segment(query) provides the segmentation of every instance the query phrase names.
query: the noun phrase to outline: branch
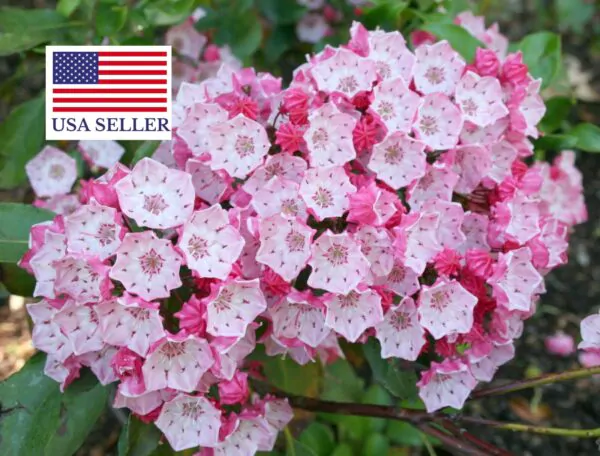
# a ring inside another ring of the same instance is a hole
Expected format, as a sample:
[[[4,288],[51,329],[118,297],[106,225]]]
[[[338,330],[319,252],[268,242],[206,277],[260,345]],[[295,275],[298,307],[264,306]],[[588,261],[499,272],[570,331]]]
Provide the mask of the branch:
[[[456,450],[460,451],[459,455],[478,456],[489,456],[490,453],[483,451],[476,447],[464,441],[462,441],[453,436],[442,431],[433,426],[426,424],[422,424],[418,426],[422,432],[439,440],[447,447]]]
[[[561,436],[581,438],[596,438],[600,437],[600,428],[590,429],[575,429],[559,428],[545,427],[516,423],[502,422],[474,417],[460,417],[461,422],[483,425],[499,429],[510,430],[516,432],[525,432],[546,435]]]
[[[471,394],[470,399],[478,399],[483,397],[494,396],[504,394],[553,383],[587,377],[598,374],[600,374],[600,365],[599,367],[585,368],[571,370],[560,373],[551,374],[547,374],[530,379],[512,382],[507,384],[477,390]]]

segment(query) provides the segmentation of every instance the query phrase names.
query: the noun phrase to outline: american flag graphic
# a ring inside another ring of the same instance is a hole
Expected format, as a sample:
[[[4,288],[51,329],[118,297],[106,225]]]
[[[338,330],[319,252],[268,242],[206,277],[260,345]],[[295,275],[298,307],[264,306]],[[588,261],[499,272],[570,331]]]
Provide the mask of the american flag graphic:
[[[91,51],[77,49],[90,49],[85,47],[57,48],[51,49],[52,55],[47,57],[52,67],[50,86],[46,88],[51,94],[51,113],[96,113],[106,115],[121,113],[169,113],[171,57],[170,47],[161,46],[123,47],[101,46]]]

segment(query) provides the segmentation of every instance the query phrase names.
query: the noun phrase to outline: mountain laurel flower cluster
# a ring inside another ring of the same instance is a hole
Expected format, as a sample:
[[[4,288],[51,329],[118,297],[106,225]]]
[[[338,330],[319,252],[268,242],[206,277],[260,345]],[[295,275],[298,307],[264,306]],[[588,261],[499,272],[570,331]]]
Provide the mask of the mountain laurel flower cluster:
[[[196,84],[183,82],[174,102],[174,137],[130,169],[115,163],[102,177],[80,184],[81,205],[72,212],[33,227],[22,266],[36,277],[39,302],[29,305],[35,347],[48,353],[45,373],[66,387],[87,365],[103,384],[118,381],[114,407],[126,407],[146,421],[154,422],[175,450],[200,447],[200,455],[251,454],[272,449],[277,434],[293,416],[286,400],[251,393],[250,379],[260,376],[260,363],[249,357],[259,344],[268,356],[287,356],[298,363],[331,362],[344,355],[338,342],[363,343],[376,337],[383,357],[425,363],[417,388],[428,412],[448,406],[460,409],[477,383],[490,381],[498,368],[514,356],[514,344],[544,289],[544,275],[565,262],[570,228],[586,219],[580,174],[574,166],[574,152],[565,151],[551,164],[531,163],[532,143],[545,110],[538,80],[533,79],[519,54],[507,54],[500,35],[483,29],[489,48],[479,49],[473,62],[467,62],[445,41],[423,43],[411,51],[399,32],[368,31],[355,22],[348,45],[326,48],[297,69],[288,88],[270,74],[223,65],[215,76]],[[27,166],[37,195],[50,198],[72,185],[76,174],[70,156],[48,147]],[[584,348],[600,350],[598,315],[584,324]],[[478,19],[462,14],[457,22],[477,33]],[[90,157],[102,146],[80,145]]]

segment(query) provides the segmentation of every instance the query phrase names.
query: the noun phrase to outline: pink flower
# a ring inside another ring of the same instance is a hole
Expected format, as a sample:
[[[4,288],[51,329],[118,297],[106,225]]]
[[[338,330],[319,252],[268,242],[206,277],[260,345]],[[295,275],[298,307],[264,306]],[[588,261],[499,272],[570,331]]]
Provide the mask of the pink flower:
[[[312,246],[312,255],[309,263],[313,269],[308,281],[308,285],[315,288],[324,289],[333,293],[347,294],[352,290],[366,277],[370,264],[362,252],[358,243],[346,233],[340,234],[333,234],[328,231],[322,234]]]
[[[475,379],[468,366],[461,361],[447,359],[441,363],[432,362],[429,370],[423,373],[421,379],[417,384],[419,388],[419,395],[424,402],[428,413],[447,407],[453,407],[457,409],[461,409],[468,396],[477,384],[477,380]]]
[[[61,150],[50,146],[46,146],[34,158],[27,162],[25,169],[31,185],[35,193],[39,197],[50,197],[69,193],[77,177],[76,161]]]
[[[358,55],[351,51],[344,49],[340,49],[335,52],[333,56],[318,63],[312,68],[312,75],[316,82],[318,90],[329,92],[338,92],[343,94],[350,98],[362,91],[370,91],[376,78],[376,68],[373,62]]]
[[[194,61],[199,60],[202,51],[207,42],[207,38],[198,32],[190,22],[184,22],[182,24],[172,27],[166,32],[165,41],[166,44],[172,46],[175,54],[184,56]]]
[[[199,446],[208,447],[215,447],[218,443],[218,437],[221,424],[220,420],[221,412],[205,397],[182,394],[165,403],[155,424],[164,434],[173,449],[179,451]]]
[[[377,226],[385,225],[396,212],[396,205],[397,197],[389,191],[378,188],[373,180],[369,184],[362,187],[355,193],[349,196],[350,203],[348,221],[356,223]]]
[[[457,145],[460,133],[462,129],[464,118],[457,106],[446,96],[441,93],[436,92],[421,99],[421,104],[417,112],[417,116],[413,127],[416,137],[422,141],[432,149],[451,149]]]
[[[179,275],[179,271],[182,261],[181,257],[175,250],[169,240],[160,239],[151,231],[136,233],[128,233],[123,240],[121,246],[116,250],[117,258],[109,274],[111,279],[120,281],[124,285],[126,290],[146,300],[150,301],[154,299],[168,297],[171,290],[179,287],[182,283]]]
[[[317,13],[308,13],[296,25],[296,35],[300,41],[313,44],[318,42],[326,36],[330,31],[330,26],[322,15]]]
[[[82,154],[91,164],[103,168],[111,168],[118,163],[125,152],[125,149],[120,144],[115,141],[107,140],[83,140],[78,142],[78,147]]]
[[[481,77],[471,71],[467,71],[457,84],[455,95],[455,100],[461,109],[464,119],[469,121],[481,127],[490,125],[507,115],[509,111],[502,101],[503,92],[499,81],[495,77],[487,76]]]
[[[424,44],[418,47],[415,51],[416,61],[414,69],[414,82],[417,90],[426,95],[434,93],[438,93],[450,96],[454,93],[455,88],[462,75],[465,66],[465,62],[456,51],[454,51],[448,42],[444,40],[431,45]]]
[[[417,109],[420,103],[420,97],[414,92],[408,89],[407,85],[401,77],[384,81],[376,86],[373,91],[373,101],[370,108],[376,113],[383,122],[390,133],[400,132],[405,133],[409,133],[411,129]]]
[[[478,301],[476,297],[470,293],[458,282],[454,280],[439,280],[432,287],[423,286],[419,298],[418,316],[422,326],[430,332],[436,340],[448,335],[468,333],[473,325],[473,310]]]
[[[575,352],[575,343],[573,337],[560,331],[545,338],[544,343],[547,351],[552,354],[562,356],[569,356]]]
[[[318,219],[322,219],[330,217],[340,217],[350,206],[349,197],[356,189],[351,183],[343,168],[339,167],[331,167],[329,168],[311,168],[306,173],[300,187],[300,195],[308,207]]]
[[[480,76],[497,76],[498,72],[500,68],[500,63],[496,53],[492,50],[489,49],[477,48],[475,58],[474,65],[477,72]]]
[[[408,185],[415,180],[424,176],[427,164],[424,144],[400,133],[394,133],[386,138],[384,141],[374,146],[373,152],[368,167],[375,172],[378,178],[382,180],[387,184],[397,189]]]
[[[144,158],[136,164],[132,172],[115,184],[121,209],[125,215],[134,219],[139,226],[158,229],[164,229],[174,227],[183,223],[192,214],[194,199],[194,190],[191,177],[188,173],[171,169],[149,158]]]
[[[407,297],[402,300],[400,304],[392,307],[386,312],[384,320],[375,326],[376,336],[381,345],[381,354],[382,358],[396,357],[411,361],[415,361],[426,341],[425,336],[425,332],[418,320],[417,313],[417,309],[414,301],[411,297]]]
[[[219,399],[222,404],[236,404],[245,402],[249,395],[248,383],[247,379],[248,375],[245,373],[237,372],[232,380],[219,383]]]

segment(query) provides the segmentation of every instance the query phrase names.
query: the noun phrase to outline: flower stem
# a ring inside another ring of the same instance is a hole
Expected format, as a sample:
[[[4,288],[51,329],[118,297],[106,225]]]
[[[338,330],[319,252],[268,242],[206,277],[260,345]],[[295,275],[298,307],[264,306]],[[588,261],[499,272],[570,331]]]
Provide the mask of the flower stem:
[[[481,389],[473,392],[470,397],[472,399],[478,399],[484,397],[500,395],[544,385],[575,379],[588,377],[593,375],[600,374],[600,366],[596,367],[576,369],[554,374],[547,374],[530,379],[513,382],[498,386]]]
[[[460,421],[464,423],[470,423],[488,426],[497,429],[510,430],[516,432],[525,432],[546,435],[560,436],[582,438],[596,438],[600,437],[600,428],[588,429],[577,429],[557,428],[537,426],[518,423],[502,422],[473,417],[460,417]]]

